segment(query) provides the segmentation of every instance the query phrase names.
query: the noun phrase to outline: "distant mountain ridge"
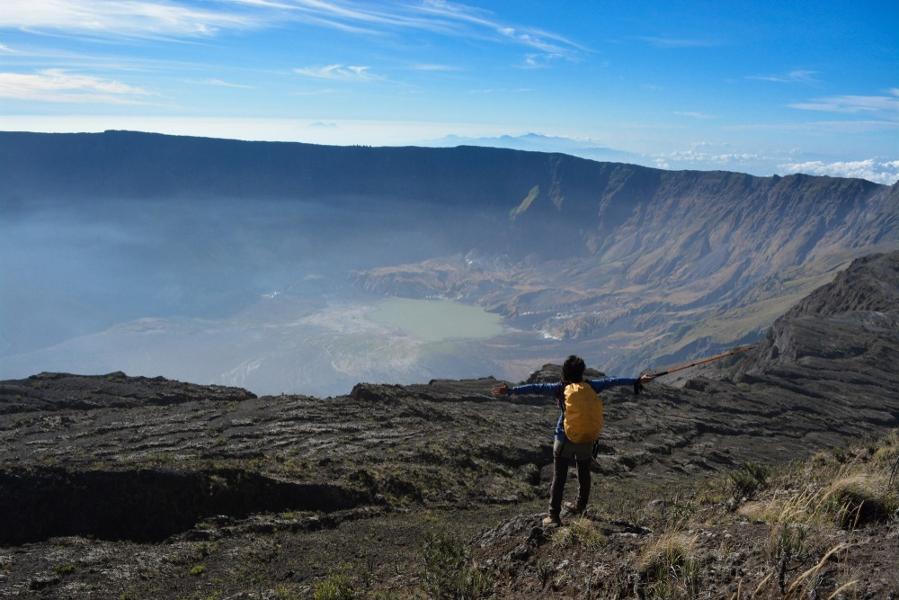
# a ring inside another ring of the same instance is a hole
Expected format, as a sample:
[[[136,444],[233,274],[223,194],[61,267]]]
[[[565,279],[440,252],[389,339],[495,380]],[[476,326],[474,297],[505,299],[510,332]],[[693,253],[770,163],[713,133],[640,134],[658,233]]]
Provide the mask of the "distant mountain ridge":
[[[36,199],[90,202],[96,199],[160,198],[167,201],[271,198],[360,207],[377,212],[387,202],[440,211],[421,226],[461,232],[453,254],[356,273],[358,285],[373,292],[413,297],[442,296],[476,303],[506,316],[514,325],[560,341],[560,346],[579,348],[614,368],[636,368],[647,361],[672,360],[757,336],[780,314],[859,255],[899,248],[899,184],[888,187],[863,180],[799,175],[764,177],[721,171],[668,171],[620,163],[602,163],[561,154],[492,148],[340,147],[292,143],[249,142],[114,131],[98,134],[0,133],[0,209],[25,205]]]
[[[609,185],[620,194],[633,188],[625,174],[659,181],[682,177],[660,169],[619,163],[604,163],[562,154],[473,146],[447,148],[403,147],[330,146],[293,142],[263,142],[179,136],[127,131],[108,131],[101,133],[60,134],[0,131],[0,173],[5,178],[5,196],[26,193],[108,194],[140,197],[177,194],[273,195],[286,196],[303,193],[355,194],[431,192],[420,199],[445,199],[447,194],[463,193],[470,204],[488,199],[507,201],[501,194],[507,191],[515,198],[521,199],[534,184],[549,193],[579,199],[580,194],[595,198],[595,192]],[[780,181],[843,180],[839,178],[806,176],[762,177],[722,172],[776,186]],[[722,176],[700,171],[679,171],[687,179],[711,177],[708,190],[723,183]],[[868,191],[886,186],[855,180]],[[454,190],[434,189],[435,184],[454,183]],[[346,177],[348,167],[354,168],[353,177]]]
[[[748,224],[763,225],[765,240],[786,218],[803,239],[794,244],[799,255],[808,255],[845,222],[859,238],[852,245],[867,245],[897,234],[896,187],[890,188],[863,180],[808,176],[760,177],[721,171],[668,171],[620,163],[602,163],[566,155],[493,148],[345,147],[276,142],[252,142],[117,131],[98,134],[0,133],[0,173],[3,203],[25,203],[36,198],[227,198],[326,199],[330,202],[382,198],[504,216],[519,207],[518,217],[507,227],[515,233],[502,238],[502,244],[492,244],[485,235],[485,249],[542,256],[606,255],[617,260],[636,251],[665,253],[668,259],[653,267],[653,257],[637,263],[638,278],[656,275],[682,256],[694,257],[716,250],[709,245]],[[659,242],[680,221],[689,221],[690,235],[679,240],[676,254]],[[713,228],[701,226],[714,218],[720,224]],[[663,236],[653,227],[665,223]],[[788,241],[773,239],[783,247]]]
[[[532,132],[516,136],[510,135],[504,135],[492,137],[467,137],[450,135],[422,145],[443,147],[448,146],[481,146],[553,153],[563,153],[596,161],[623,162],[639,164],[644,164],[648,157],[626,151],[600,145],[591,140],[582,140],[571,138],[545,135]]]

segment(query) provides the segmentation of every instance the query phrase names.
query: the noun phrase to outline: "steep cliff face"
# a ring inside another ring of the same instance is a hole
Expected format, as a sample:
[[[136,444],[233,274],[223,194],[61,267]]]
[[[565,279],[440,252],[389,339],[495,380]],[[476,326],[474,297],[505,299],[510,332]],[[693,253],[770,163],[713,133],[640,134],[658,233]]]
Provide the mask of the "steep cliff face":
[[[899,262],[899,251],[857,259],[830,283],[816,290],[798,303],[772,325],[765,338],[736,372],[736,381],[757,381],[794,386],[810,394],[826,394],[827,390],[845,388],[842,396],[848,403],[850,394],[857,399],[891,397],[899,384]],[[886,402],[881,408],[899,419],[899,413]],[[880,400],[869,403],[876,410]]]
[[[817,316],[826,317],[848,312],[896,312],[899,307],[899,253],[894,252],[868,256],[857,259],[844,271],[838,274],[831,283],[816,290],[798,303],[788,311],[786,320],[807,316],[812,317]]]
[[[653,362],[672,361],[754,339],[776,318],[807,293],[826,282],[854,258],[871,251],[895,249],[899,244],[899,190],[862,181],[799,176],[763,179],[729,173],[634,173],[618,186],[603,187],[592,217],[571,218],[567,235],[583,242],[578,251],[559,259],[535,257],[502,263],[454,257],[409,265],[374,269],[358,275],[361,285],[370,290],[401,295],[440,294],[476,302],[596,357],[611,369],[637,369]],[[515,219],[515,226],[534,228],[524,238],[534,241],[534,253],[546,239],[559,235],[549,226],[541,233],[542,224],[570,218],[565,203],[559,214],[529,214],[539,203],[540,197]]]

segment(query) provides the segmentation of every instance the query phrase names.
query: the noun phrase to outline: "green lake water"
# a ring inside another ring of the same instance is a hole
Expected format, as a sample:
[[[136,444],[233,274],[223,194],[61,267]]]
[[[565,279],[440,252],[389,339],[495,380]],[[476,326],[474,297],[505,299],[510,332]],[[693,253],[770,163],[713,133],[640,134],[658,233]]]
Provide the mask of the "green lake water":
[[[465,338],[473,339],[493,337],[502,333],[501,316],[489,313],[479,307],[467,305],[448,300],[428,300],[397,298],[392,298],[376,304],[369,316],[375,322],[398,329],[409,335],[428,342],[436,342],[451,339]]]

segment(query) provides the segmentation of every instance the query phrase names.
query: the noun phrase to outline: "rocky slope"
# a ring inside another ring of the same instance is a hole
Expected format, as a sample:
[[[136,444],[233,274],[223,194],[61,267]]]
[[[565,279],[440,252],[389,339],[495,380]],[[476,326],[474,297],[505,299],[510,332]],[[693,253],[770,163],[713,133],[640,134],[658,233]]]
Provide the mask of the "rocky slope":
[[[219,386],[198,386],[161,378],[129,377],[121,372],[114,372],[101,377],[72,375],[56,373],[42,373],[25,379],[0,382],[0,413],[72,411],[106,408],[132,408],[200,401],[228,403],[252,399],[255,395],[242,389]]]
[[[861,182],[821,181],[801,176],[763,180],[727,174],[661,173],[657,176],[611,189],[597,189],[599,198],[581,209],[597,211],[578,216],[565,236],[581,239],[584,248],[558,260],[495,261],[474,254],[369,270],[358,275],[361,286],[373,291],[413,296],[440,294],[479,303],[506,316],[521,327],[538,329],[547,337],[560,339],[615,367],[633,369],[652,361],[681,359],[756,338],[776,318],[813,289],[828,281],[853,258],[877,249],[894,250],[899,242],[899,186],[867,191]],[[542,236],[554,238],[554,231],[526,233],[538,248]],[[550,211],[534,214],[534,223],[559,218]],[[635,172],[623,180],[640,179]],[[516,220],[529,216],[530,208]]]
[[[105,376],[43,375],[0,384],[0,513],[17,517],[0,521],[0,597],[220,597],[224,598],[307,597],[316,587],[349,578],[357,588],[413,596],[422,587],[420,553],[430,531],[442,529],[468,536],[513,518],[477,544],[492,562],[498,594],[544,596],[538,580],[517,579],[542,568],[529,549],[511,562],[496,562],[533,537],[537,547],[554,534],[534,531],[529,516],[543,506],[551,461],[549,441],[556,412],[551,399],[524,396],[498,401],[487,394],[495,380],[444,381],[408,386],[360,384],[347,396],[323,399],[299,396],[254,396],[241,390],[114,375]],[[624,388],[606,393],[607,424],[596,465],[595,520],[606,537],[631,541],[652,529],[642,506],[654,497],[664,504],[674,490],[692,489],[697,481],[739,468],[745,462],[779,463],[899,426],[899,331],[898,327],[899,252],[859,260],[831,285],[816,292],[775,324],[767,340],[748,356],[708,377],[695,377],[681,389],[654,382],[641,397]],[[626,548],[611,544],[600,565],[588,554],[578,554],[586,573],[606,569],[622,574],[620,590],[626,590],[637,546]],[[734,522],[701,542],[711,552],[720,539],[746,535],[745,525]],[[701,580],[728,588],[737,576],[703,571]],[[551,378],[552,367],[544,367],[532,379]],[[727,568],[742,569],[737,558]]]
[[[494,574],[489,587],[496,598],[586,597],[591,598],[792,598],[815,597],[844,598],[893,598],[899,589],[899,486],[890,486],[889,471],[899,456],[899,437],[895,432],[889,437],[848,448],[840,447],[771,471],[754,464],[678,493],[656,493],[652,499],[633,497],[630,506],[588,509],[582,516],[570,516],[559,530],[540,527],[540,514],[512,517],[474,539],[472,571]],[[461,587],[444,581],[444,588]]]

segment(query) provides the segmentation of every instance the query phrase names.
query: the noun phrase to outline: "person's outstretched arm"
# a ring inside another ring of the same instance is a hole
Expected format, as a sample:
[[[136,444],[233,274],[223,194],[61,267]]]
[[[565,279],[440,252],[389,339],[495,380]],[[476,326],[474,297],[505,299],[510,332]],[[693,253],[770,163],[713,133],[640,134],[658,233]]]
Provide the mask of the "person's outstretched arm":
[[[601,379],[591,380],[587,380],[593,389],[598,392],[611,387],[620,386],[634,386],[636,383],[641,385],[653,380],[653,376],[649,374],[642,374],[637,378],[615,377],[605,377]]]
[[[549,396],[553,396],[557,395],[560,389],[562,383],[545,383],[527,384],[511,387],[504,383],[494,387],[492,391],[494,396],[514,395],[525,394],[536,394]]]

